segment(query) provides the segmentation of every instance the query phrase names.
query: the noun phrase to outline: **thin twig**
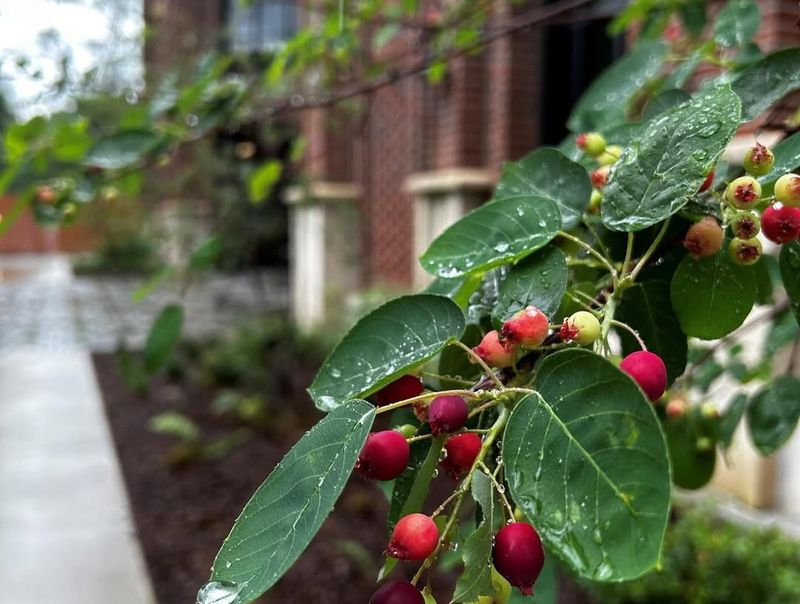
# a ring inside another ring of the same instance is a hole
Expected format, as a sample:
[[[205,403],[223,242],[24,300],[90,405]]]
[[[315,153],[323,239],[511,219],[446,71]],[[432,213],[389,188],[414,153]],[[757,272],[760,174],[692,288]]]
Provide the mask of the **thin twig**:
[[[623,322],[617,320],[611,319],[610,324],[614,326],[619,327],[629,332],[636,340],[640,347],[643,351],[647,351],[647,347],[637,331],[627,324]]]
[[[486,364],[484,360],[479,356],[469,347],[458,340],[453,340],[451,343],[463,349],[473,361],[479,364],[485,372],[501,390],[504,386],[502,382],[490,367]]]

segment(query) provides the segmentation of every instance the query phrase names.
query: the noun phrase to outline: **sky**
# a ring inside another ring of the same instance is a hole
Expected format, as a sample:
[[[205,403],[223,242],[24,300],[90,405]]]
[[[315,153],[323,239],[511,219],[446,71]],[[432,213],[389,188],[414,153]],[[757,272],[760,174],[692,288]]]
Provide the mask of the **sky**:
[[[120,68],[115,71],[114,82],[134,90],[142,87],[142,73],[141,50],[138,41],[143,25],[141,0],[0,0],[0,88],[19,117],[27,118],[65,108],[69,105],[69,98],[40,98],[53,84],[60,72],[58,65],[58,51],[42,48],[39,35],[48,30],[57,31],[61,46],[70,50],[75,71],[82,73],[94,67],[107,70],[110,56],[123,59]],[[41,70],[43,78],[36,81],[16,66],[16,57],[21,55],[31,58],[31,66],[28,71]],[[97,45],[102,45],[103,50],[98,52]]]

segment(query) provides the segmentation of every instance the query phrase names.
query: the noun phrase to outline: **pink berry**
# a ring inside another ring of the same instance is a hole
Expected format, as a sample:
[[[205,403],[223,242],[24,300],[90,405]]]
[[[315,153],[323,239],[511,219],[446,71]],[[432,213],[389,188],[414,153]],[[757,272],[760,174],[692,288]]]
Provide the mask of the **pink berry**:
[[[394,479],[404,471],[408,463],[410,454],[410,447],[404,436],[399,432],[392,429],[378,432],[371,433],[368,437],[356,463],[355,469],[366,477],[383,481]]]
[[[374,400],[378,405],[384,405],[393,403],[420,395],[424,390],[422,379],[417,376],[407,374],[394,381],[372,395]]]
[[[590,179],[592,184],[595,189],[602,189],[607,183],[610,171],[610,166],[604,166],[594,170],[590,174]]]
[[[713,169],[706,177],[697,193],[701,193],[706,191],[710,188],[713,183],[715,176],[715,172]]]
[[[446,454],[441,463],[442,467],[453,479],[457,479],[463,474],[471,468],[481,449],[482,443],[480,437],[475,433],[471,432],[467,432],[450,437],[446,442],[444,447]]]
[[[468,407],[466,402],[463,397],[455,395],[446,395],[434,398],[428,408],[428,421],[433,435],[438,436],[439,434],[457,431],[466,424],[468,417]]]
[[[778,244],[783,244],[794,240],[800,237],[800,208],[789,207],[778,202],[764,209],[761,221],[761,225],[765,236],[771,241]]]
[[[532,595],[534,584],[541,572],[544,564],[545,556],[540,537],[533,526],[524,522],[516,522],[507,525],[500,529],[496,535],[493,551],[493,564],[497,571],[514,586],[518,587],[523,595]]]
[[[512,318],[505,322],[502,327],[502,334],[510,343],[522,345],[527,348],[536,348],[544,341],[548,334],[548,326],[549,322],[547,316],[540,310],[533,306],[529,306],[524,309],[514,314]]]
[[[479,345],[472,349],[476,354],[489,365],[500,368],[507,367],[512,364],[514,357],[515,349],[513,345],[510,341],[501,341],[500,336],[497,330],[492,330],[485,335]]]
[[[714,218],[710,216],[706,216],[700,221],[692,225],[688,230],[684,239],[683,244],[689,253],[696,258],[712,256],[716,254],[720,249],[723,243],[724,235],[723,230]]]
[[[388,556],[407,561],[418,561],[427,558],[437,546],[439,537],[439,531],[434,521],[427,515],[420,513],[413,513],[401,518],[394,527],[387,550]]]
[[[624,358],[620,364],[620,369],[631,376],[635,382],[639,385],[651,401],[659,399],[666,390],[667,374],[665,365],[661,357],[654,353],[647,351],[638,351],[630,354]]]
[[[424,599],[422,595],[416,587],[410,583],[405,581],[395,580],[386,583],[379,588],[373,595],[368,604],[424,604]]]

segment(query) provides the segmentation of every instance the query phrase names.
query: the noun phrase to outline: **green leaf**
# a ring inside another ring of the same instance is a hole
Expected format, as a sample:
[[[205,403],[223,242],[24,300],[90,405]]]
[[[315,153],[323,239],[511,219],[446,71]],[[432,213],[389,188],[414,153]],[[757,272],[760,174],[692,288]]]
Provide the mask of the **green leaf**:
[[[493,595],[495,590],[492,583],[491,570],[491,563],[493,540],[493,522],[494,506],[491,480],[482,472],[477,470],[472,473],[472,488],[473,498],[481,507],[483,519],[478,527],[464,542],[462,553],[465,568],[456,584],[453,597],[453,602],[470,602],[477,601],[480,596]]]
[[[771,194],[774,184],[780,176],[797,168],[800,166],[800,132],[796,132],[779,142],[772,150],[775,157],[775,163],[772,170],[767,174],[759,178],[765,196]]]
[[[600,74],[577,102],[568,121],[568,128],[573,132],[578,132],[601,129],[609,125],[624,122],[630,100],[647,82],[658,74],[666,55],[668,45],[660,42],[642,42]]]
[[[800,415],[800,379],[787,375],[777,377],[755,394],[750,400],[747,411],[748,426],[753,442],[758,450],[765,455],[772,454],[785,444],[796,428]]]
[[[700,436],[696,420],[691,412],[687,412],[680,418],[667,418],[664,424],[664,429],[667,439],[673,475],[674,484],[685,489],[697,489],[707,484],[710,480],[713,474],[716,462],[716,453],[713,447],[709,450],[703,451],[698,450],[698,440]]]
[[[559,208],[563,230],[569,230],[576,226],[588,205],[591,192],[591,184],[586,170],[563,155],[557,148],[541,148],[514,162],[509,162],[504,165],[502,174],[493,198],[496,201],[514,198],[523,200],[532,197],[544,197],[554,202]]]
[[[194,271],[201,271],[211,268],[221,252],[221,243],[218,236],[214,235],[206,239],[197,246],[192,253],[189,260],[189,268]]]
[[[466,307],[470,297],[481,284],[482,274],[472,274],[459,277],[451,278],[436,277],[424,291],[425,293],[442,295],[451,299],[462,308]]]
[[[280,179],[283,169],[283,165],[281,161],[277,159],[270,159],[250,174],[247,184],[248,194],[250,201],[254,203],[259,203],[268,197],[274,187]]]
[[[600,581],[621,581],[635,578],[658,566],[670,505],[670,469],[665,440],[653,408],[630,378],[607,360],[587,350],[569,349],[547,356],[540,364],[534,377],[536,392],[518,402],[509,419],[503,439],[503,455],[507,468],[507,479],[514,500],[538,529],[548,551],[556,555],[582,577]]]
[[[465,380],[477,379],[482,371],[479,365],[471,362],[469,357],[464,353],[463,349],[453,346],[447,346],[440,352],[438,367],[438,373],[443,376],[458,377]],[[480,327],[473,323],[468,323],[461,339],[462,343],[472,348],[478,345],[483,337],[483,333]],[[463,384],[442,378],[439,382],[440,389],[453,389],[462,388]]]
[[[150,430],[157,433],[170,435],[185,441],[199,441],[201,437],[201,432],[198,426],[192,419],[181,413],[174,411],[168,411],[153,416],[148,422],[148,426]]]
[[[93,141],[92,137],[87,133],[88,121],[83,117],[82,119],[68,123],[60,124],[53,134],[52,149],[53,156],[57,159],[64,162],[76,162],[80,160],[91,146]]]
[[[131,301],[134,303],[139,303],[145,299],[167,279],[173,274],[174,270],[171,266],[164,266],[148,278],[131,293]]]
[[[240,590],[236,602],[249,602],[268,590],[284,574],[307,547],[332,509],[349,477],[374,420],[375,409],[365,401],[353,400],[344,404],[325,417],[299,440],[257,490],[242,511],[214,561],[211,581],[228,582]]]
[[[136,164],[157,147],[161,141],[160,137],[150,130],[134,129],[136,130],[124,130],[95,142],[89,150],[83,160],[84,165],[93,166],[105,169],[120,169]]]
[[[350,331],[326,359],[308,390],[317,407],[328,412],[350,398],[367,396],[438,353],[449,341],[460,338],[465,328],[465,320],[461,309],[452,301],[442,296],[427,294],[415,294],[396,298],[379,307],[361,319]]]
[[[372,45],[374,50],[379,50],[387,44],[396,36],[400,29],[399,25],[396,23],[389,23],[381,27],[375,34],[372,39]]]
[[[686,255],[676,271],[671,284],[671,297],[672,305],[684,333],[689,336],[707,340],[723,337],[741,325],[753,307],[756,295],[756,285],[752,267],[735,265],[731,262],[724,245],[722,250],[712,257],[696,259]]]
[[[800,88],[800,48],[790,48],[770,54],[740,72],[736,80],[733,84],[733,90],[740,97],[742,104],[742,119],[748,120],[756,117],[791,91]]]
[[[469,213],[442,233],[421,257],[420,262],[425,270],[440,277],[455,277],[516,261],[545,245],[554,238],[560,228],[561,218],[557,205],[548,198],[529,196],[524,198],[508,198],[486,204]]]
[[[388,518],[389,528],[392,528],[398,519],[409,514],[421,511],[427,495],[431,482],[436,471],[444,443],[445,436],[433,438],[425,448],[427,441],[423,441],[421,446],[415,449],[420,453],[412,456],[417,458],[411,460],[408,467],[395,481]]]
[[[760,22],[760,12],[757,4],[751,0],[729,0],[718,15],[714,27],[714,38],[721,46],[730,47],[741,47],[750,41],[757,32]]]
[[[568,271],[565,257],[559,249],[549,246],[523,259],[513,267],[500,287],[498,299],[491,316],[496,324],[501,323],[529,305],[539,308],[549,319],[554,320],[565,292],[568,279]]]
[[[800,324],[800,241],[795,241],[783,245],[779,257],[779,263],[781,275],[784,287],[791,303],[791,307],[796,319]]]
[[[617,313],[617,319],[627,324],[637,331],[649,350],[657,354],[664,360],[667,370],[669,383],[671,383],[685,371],[687,360],[687,339],[682,330],[669,301],[669,284],[661,281],[650,281],[640,284],[636,284],[624,290]],[[619,330],[624,354],[628,354],[639,349],[639,345],[632,336],[624,330]]]
[[[678,89],[668,89],[649,99],[645,107],[642,114],[643,121],[649,121],[661,114],[691,99],[691,96],[685,91]]]
[[[604,190],[602,208],[603,223],[610,229],[620,231],[637,231],[656,224],[680,210],[698,190],[710,169],[720,157],[735,133],[739,123],[740,105],[738,99],[728,86],[721,86],[707,91],[646,124],[643,133],[626,148],[612,171],[610,180]]]
[[[721,417],[719,428],[719,442],[725,447],[729,447],[732,441],[736,430],[747,408],[748,397],[746,393],[739,392],[733,397]]]
[[[161,312],[155,320],[148,335],[143,353],[144,368],[149,372],[153,372],[161,368],[169,358],[180,337],[183,320],[183,308],[178,305],[168,305]]]

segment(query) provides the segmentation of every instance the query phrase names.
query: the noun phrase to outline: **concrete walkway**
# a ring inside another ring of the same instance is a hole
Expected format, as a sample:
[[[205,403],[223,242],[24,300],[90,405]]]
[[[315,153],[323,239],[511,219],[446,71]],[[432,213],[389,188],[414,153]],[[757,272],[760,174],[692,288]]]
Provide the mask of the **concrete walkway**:
[[[72,277],[64,258],[45,258],[28,273],[13,276],[14,280],[33,279],[50,298],[37,301],[41,309],[40,324],[27,342],[0,351],[0,587],[0,602],[7,604],[149,604],[155,602],[142,554],[135,536],[122,477],[105,418],[101,398],[88,351],[78,346],[64,346],[74,340],[69,321],[64,321],[61,293]],[[0,294],[0,310],[7,325],[13,323],[15,313],[28,314],[29,309],[7,304]]]

